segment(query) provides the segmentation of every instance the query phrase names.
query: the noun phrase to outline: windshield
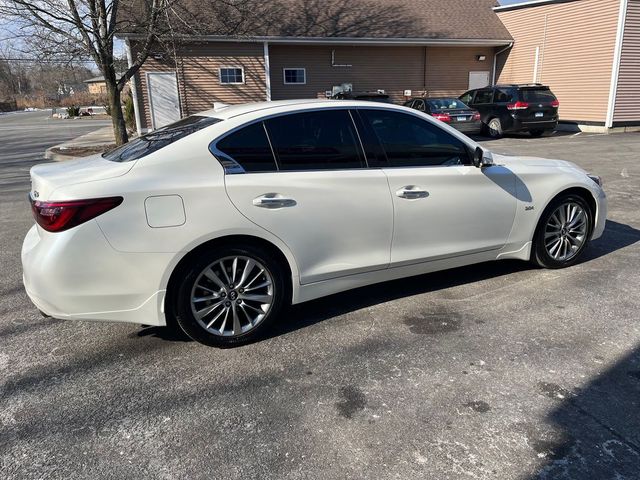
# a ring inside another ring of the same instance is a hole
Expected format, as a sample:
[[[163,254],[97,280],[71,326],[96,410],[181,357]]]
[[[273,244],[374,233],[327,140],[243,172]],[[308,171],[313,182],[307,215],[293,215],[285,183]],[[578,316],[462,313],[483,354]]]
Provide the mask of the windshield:
[[[460,100],[455,98],[443,98],[441,99],[428,99],[427,102],[432,110],[462,109],[468,109],[469,107]]]
[[[139,159],[197,131],[221,121],[221,119],[196,115],[188,117],[137,138],[113,150],[102,155],[105,159],[116,162],[125,162]]]

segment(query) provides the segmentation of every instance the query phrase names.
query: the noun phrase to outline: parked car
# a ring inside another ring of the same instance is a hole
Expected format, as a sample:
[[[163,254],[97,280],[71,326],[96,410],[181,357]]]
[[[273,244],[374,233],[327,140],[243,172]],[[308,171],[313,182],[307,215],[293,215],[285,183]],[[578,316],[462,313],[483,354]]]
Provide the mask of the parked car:
[[[376,91],[370,92],[364,91],[366,92],[341,92],[336,94],[332,97],[333,99],[348,100],[355,100],[370,101],[384,103],[393,103],[389,95],[385,93],[381,93]]]
[[[494,138],[498,138],[507,132],[528,132],[535,137],[541,136],[544,132],[556,130],[558,122],[558,112],[559,102],[548,86],[537,84],[513,85],[499,85],[469,91],[459,97],[461,101],[479,111],[484,128],[485,133]]]
[[[424,112],[441,121],[449,124],[461,132],[468,134],[479,134],[482,128],[482,124],[479,112],[470,108],[459,99],[451,97],[434,97],[430,98],[414,98],[406,102],[405,106]]]
[[[401,106],[355,101],[297,100],[231,106],[194,115],[140,137],[107,153],[73,161],[36,165],[31,170],[31,204],[36,223],[28,232],[22,248],[23,279],[28,295],[41,311],[54,318],[87,319],[178,326],[194,340],[213,346],[235,345],[255,339],[271,326],[287,303],[298,303],[374,283],[491,260],[520,259],[548,268],[562,268],[576,263],[590,240],[602,235],[608,206],[598,178],[565,161],[494,155],[453,128],[421,112]]]

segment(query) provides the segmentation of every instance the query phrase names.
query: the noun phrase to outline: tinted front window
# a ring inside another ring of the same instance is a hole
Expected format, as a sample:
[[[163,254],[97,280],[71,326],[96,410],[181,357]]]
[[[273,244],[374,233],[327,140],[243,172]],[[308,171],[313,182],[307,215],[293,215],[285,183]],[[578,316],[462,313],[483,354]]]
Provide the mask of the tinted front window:
[[[460,98],[461,101],[466,104],[471,104],[473,99],[473,90],[462,95]]]
[[[360,110],[361,114],[371,127],[385,150],[389,166],[394,167],[409,167],[443,165],[459,165],[468,163],[468,154],[465,146],[462,142],[438,127],[425,120],[412,115],[381,110]]]
[[[538,89],[539,90],[531,89],[523,89],[522,92],[522,97],[523,101],[530,103],[548,103],[552,102],[557,99],[554,94],[550,90],[546,90]]]
[[[136,160],[152,153],[199,130],[200,130],[223,120],[217,118],[198,116],[190,116],[179,121],[156,130],[143,136],[137,138],[113,150],[102,155],[105,159],[116,162],[124,162]]]
[[[482,90],[477,92],[475,97],[474,104],[487,104],[492,102],[493,92],[492,90]]]
[[[247,172],[273,171],[277,170],[275,162],[262,122],[258,122],[236,131],[225,137],[216,144],[217,149],[229,157],[241,166]]]
[[[312,170],[362,168],[364,165],[354,126],[348,111],[344,110],[324,110],[326,111],[309,112],[287,115],[274,118],[265,121],[280,170]]]

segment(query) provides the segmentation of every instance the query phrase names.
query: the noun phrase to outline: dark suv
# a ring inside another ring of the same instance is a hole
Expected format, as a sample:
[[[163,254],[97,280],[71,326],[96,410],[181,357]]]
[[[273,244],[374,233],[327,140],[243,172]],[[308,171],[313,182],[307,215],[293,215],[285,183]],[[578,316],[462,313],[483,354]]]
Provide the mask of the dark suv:
[[[533,136],[540,136],[546,131],[553,131],[558,125],[558,100],[548,87],[538,84],[531,84],[523,85],[509,84],[471,90],[459,97],[461,101],[480,113],[485,133],[494,138],[500,138],[504,132],[528,132]]]

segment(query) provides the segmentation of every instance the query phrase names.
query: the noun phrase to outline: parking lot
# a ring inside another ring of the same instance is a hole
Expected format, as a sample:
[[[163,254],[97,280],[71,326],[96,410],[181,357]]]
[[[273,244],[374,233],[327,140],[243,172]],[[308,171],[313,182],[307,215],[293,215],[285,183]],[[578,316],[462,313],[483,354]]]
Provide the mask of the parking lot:
[[[484,264],[386,283],[343,293],[292,308],[270,338],[248,346],[224,350],[208,348],[174,335],[162,328],[43,319],[21,288],[20,242],[33,222],[25,196],[29,189],[28,167],[39,160],[39,151],[72,135],[68,132],[43,131],[35,115],[20,123],[0,117],[0,243],[0,478],[327,479],[640,479],[640,134],[561,134],[535,139],[525,135],[481,142],[494,152],[567,159],[602,177],[609,200],[609,219],[604,236],[591,244],[583,262],[563,271],[540,270],[519,262]]]

